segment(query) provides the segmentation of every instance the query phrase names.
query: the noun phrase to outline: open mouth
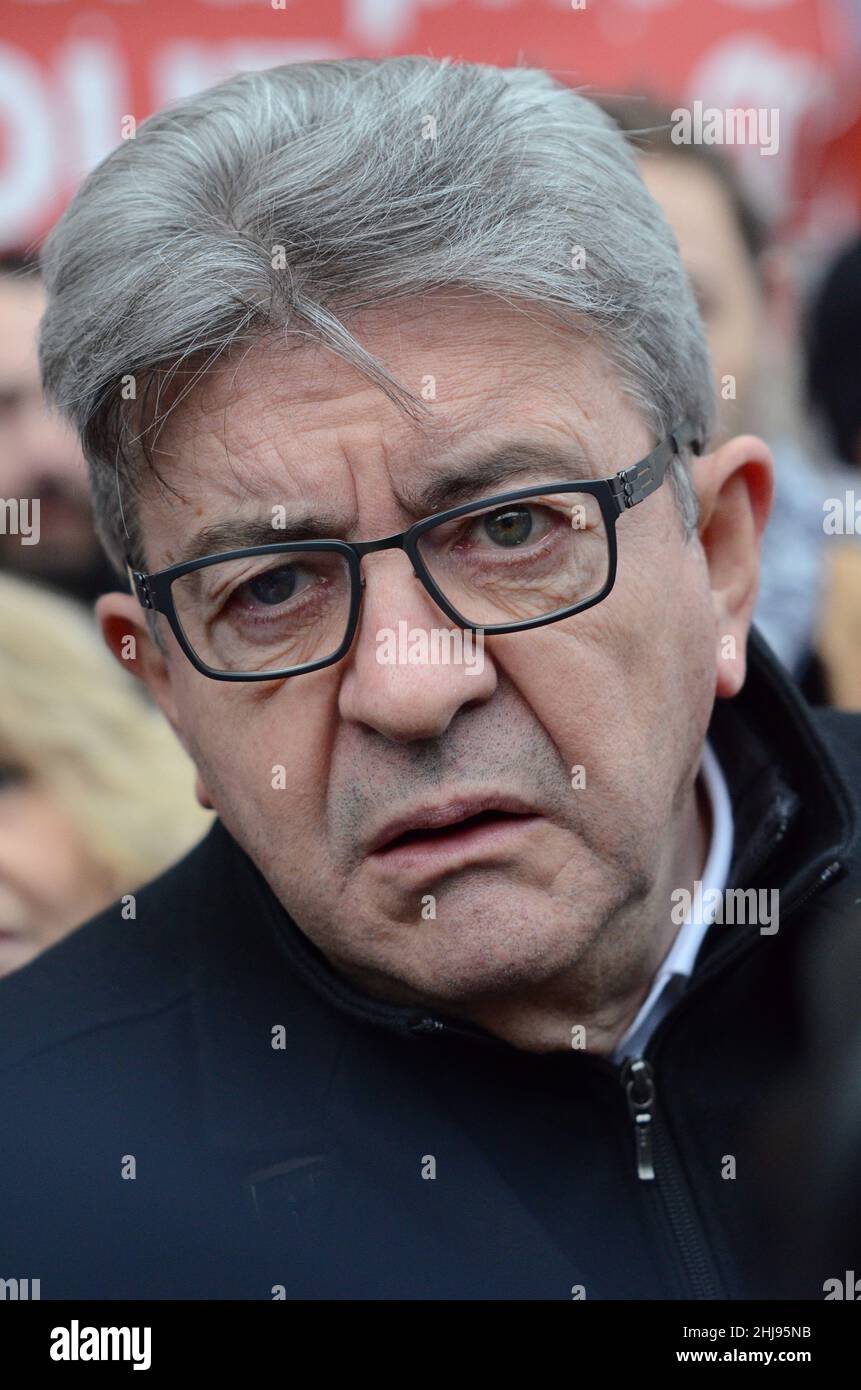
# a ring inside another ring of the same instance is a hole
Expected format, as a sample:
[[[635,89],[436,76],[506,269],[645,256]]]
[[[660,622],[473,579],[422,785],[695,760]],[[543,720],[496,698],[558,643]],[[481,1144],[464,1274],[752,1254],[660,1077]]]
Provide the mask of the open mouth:
[[[439,816],[444,823],[410,827],[378,845],[372,856],[379,864],[400,873],[411,869],[442,870],[451,865],[464,865],[471,860],[504,855],[520,849],[516,839],[528,828],[537,825],[542,817],[525,810],[503,810],[497,806],[485,806],[484,810],[475,810],[452,820]]]
[[[442,845],[475,831],[485,828],[498,828],[513,821],[534,820],[535,816],[527,816],[512,810],[481,810],[473,816],[466,816],[461,820],[451,820],[447,826],[428,827],[421,826],[415,830],[405,830],[380,848],[380,853],[386,853],[395,849],[405,849],[413,845]]]

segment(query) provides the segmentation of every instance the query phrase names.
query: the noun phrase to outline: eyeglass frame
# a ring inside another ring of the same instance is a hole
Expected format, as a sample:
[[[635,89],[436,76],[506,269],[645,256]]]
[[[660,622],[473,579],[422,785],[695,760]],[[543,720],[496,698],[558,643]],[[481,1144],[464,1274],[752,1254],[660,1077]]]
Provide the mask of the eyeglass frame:
[[[691,420],[685,420],[644,458],[609,478],[537,485],[497,495],[436,513],[413,524],[406,531],[373,541],[349,542],[340,539],[284,542],[234,550],[183,562],[152,573],[135,570],[128,555],[125,563],[134,592],[143,609],[163,613],[183,653],[199,673],[216,680],[244,682],[284,679],[327,667],[343,659],[354,643],[365,581],[360,569],[363,556],[389,549],[401,549],[407,554],[415,575],[441,611],[462,629],[500,635],[539,627],[568,618],[603,601],[614,588],[617,569],[616,521],[624,512],[643,501],[663,484],[670,462],[688,446],[700,455],[704,444]],[[606,583],[598,593],[564,609],[511,624],[479,625],[467,622],[446,599],[419,553],[418,542],[423,534],[441,524],[477,512],[548,493],[587,493],[597,499],[605,526],[609,560]],[[351,580],[351,596],[344,640],[334,654],[312,663],[269,672],[223,672],[207,666],[193,649],[179,619],[171,590],[174,581],[193,571],[227,561],[270,554],[308,553],[333,552],[344,556]]]

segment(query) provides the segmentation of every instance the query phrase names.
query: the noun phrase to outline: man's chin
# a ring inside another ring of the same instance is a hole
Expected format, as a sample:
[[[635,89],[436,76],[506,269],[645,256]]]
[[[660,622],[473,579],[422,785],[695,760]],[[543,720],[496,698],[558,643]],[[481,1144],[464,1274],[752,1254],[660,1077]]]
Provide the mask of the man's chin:
[[[381,943],[377,930],[372,960],[354,961],[352,969],[363,977],[367,988],[407,1002],[411,999],[437,1003],[441,1007],[470,1004],[536,988],[575,965],[587,942],[570,913],[544,897],[543,911],[531,892],[526,903],[496,898],[479,907],[475,902],[456,915],[452,910],[409,926],[393,924]]]

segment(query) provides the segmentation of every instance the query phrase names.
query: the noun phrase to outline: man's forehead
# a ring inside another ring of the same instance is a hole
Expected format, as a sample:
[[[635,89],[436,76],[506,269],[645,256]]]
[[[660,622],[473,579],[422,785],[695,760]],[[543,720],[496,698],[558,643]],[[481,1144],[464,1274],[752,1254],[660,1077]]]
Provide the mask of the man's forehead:
[[[325,399],[299,408],[270,400],[266,410],[258,396],[225,402],[222,409],[186,415],[179,427],[162,433],[153,454],[160,475],[181,493],[211,491],[236,500],[270,497],[273,493],[297,496],[347,486],[351,477],[358,481],[376,462],[383,461],[393,481],[435,470],[444,458],[468,457],[496,420],[496,434],[504,436],[492,398],[465,403],[461,411],[439,410],[417,420],[409,417],[375,388],[369,389],[367,410],[331,414]]]
[[[202,509],[206,501],[253,506],[254,501],[336,502],[341,505],[366,481],[376,489],[381,481],[406,508],[435,510],[447,504],[442,491],[438,497],[434,482],[460,478],[476,489],[505,476],[506,467],[544,470],[559,478],[592,476],[596,461],[610,455],[593,448],[580,426],[582,421],[576,412],[519,410],[511,397],[506,402],[489,400],[472,404],[455,419],[449,414],[418,422],[399,417],[391,429],[377,421],[366,431],[360,421],[354,428],[330,427],[322,418],[316,429],[297,430],[291,417],[275,430],[264,421],[243,440],[228,429],[220,438],[210,432],[175,440],[165,478],[172,490]]]
[[[545,343],[546,330],[509,310],[505,318],[509,331],[522,324],[524,337],[517,350],[486,354],[487,340],[439,348],[417,359],[418,377],[397,360],[387,362],[394,376],[425,402],[418,419],[409,415],[362,374],[317,345],[305,355],[271,342],[257,342],[244,350],[239,361],[219,363],[189,401],[181,403],[172,427],[162,433],[155,456],[157,467],[177,495],[166,499],[171,507],[192,505],[192,517],[202,528],[239,508],[246,519],[277,505],[287,506],[297,517],[339,513],[347,530],[363,484],[402,505],[404,522],[485,494],[498,476],[498,492],[521,484],[499,452],[514,446],[526,454],[534,445],[535,457],[523,461],[556,480],[599,476],[632,461],[613,446],[628,413],[604,356],[578,338],[564,345],[558,331]],[[443,370],[435,391],[421,392],[434,361]],[[463,473],[463,488],[446,493],[447,476],[456,480]],[[184,536],[169,544],[173,555],[190,540]],[[529,352],[530,341],[549,353]],[[605,468],[618,454],[619,464]]]
[[[516,307],[484,295],[437,291],[355,313],[345,324],[363,352],[383,365],[392,377],[432,410],[426,412],[435,429],[447,429],[438,407],[447,404],[465,410],[473,400],[478,408],[489,391],[516,392],[522,384],[543,377],[549,387],[570,367],[569,357],[583,358],[583,340],[553,319],[542,305]],[[352,409],[364,402],[389,403],[397,419],[397,408],[365,374],[330,346],[297,329],[267,334],[236,345],[201,374],[190,400],[199,414],[218,413],[242,400],[265,412],[290,409],[303,418],[307,407],[322,405],[336,413],[340,402]],[[192,379],[205,358],[183,368],[184,379]]]
[[[323,459],[337,456],[339,445],[366,437],[397,452],[402,464],[432,465],[437,457],[469,447],[471,437],[502,422],[565,421],[580,429],[587,417],[603,413],[611,423],[619,394],[614,390],[615,376],[597,348],[554,334],[510,311],[506,346],[469,335],[425,344],[416,358],[406,353],[383,359],[396,380],[411,393],[416,404],[412,414],[387,396],[377,384],[319,343],[301,350],[268,340],[247,346],[239,360],[216,364],[177,406],[158,434],[156,453],[160,464],[193,463],[197,457],[209,469],[217,456],[239,464],[288,466],[309,457],[318,466]],[[514,326],[522,336],[512,342]]]

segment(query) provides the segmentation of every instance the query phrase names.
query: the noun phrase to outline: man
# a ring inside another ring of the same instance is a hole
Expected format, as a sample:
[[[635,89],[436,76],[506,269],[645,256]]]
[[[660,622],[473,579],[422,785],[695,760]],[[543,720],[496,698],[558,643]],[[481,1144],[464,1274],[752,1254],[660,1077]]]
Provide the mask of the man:
[[[135,667],[196,761],[200,798],[219,818],[201,849],[137,897],[132,919],[117,906],[0,987],[4,1113],[18,1139],[2,1163],[6,1251],[41,1276],[43,1297],[696,1298],[769,1296],[779,1273],[760,1243],[758,1121],[762,1097],[798,1048],[792,962],[828,888],[857,867],[856,720],[810,713],[750,623],[772,478],[766,445],[745,434],[711,449],[712,385],[702,328],[670,233],[611,120],[542,73],[405,58],[303,64],[239,77],[156,117],[91,175],[47,244],[42,366],[50,396],[75,420],[90,462],[100,528],[115,562],[128,561],[134,592],[105,595],[97,607],[107,642]],[[801,1258],[794,1290],[818,1298],[829,1271]]]
[[[84,461],[74,430],[47,410],[42,394],[37,353],[37,328],[46,304],[38,267],[26,257],[11,252],[0,258],[0,567],[33,576],[76,597],[89,601],[112,586],[110,571],[94,531]]]

